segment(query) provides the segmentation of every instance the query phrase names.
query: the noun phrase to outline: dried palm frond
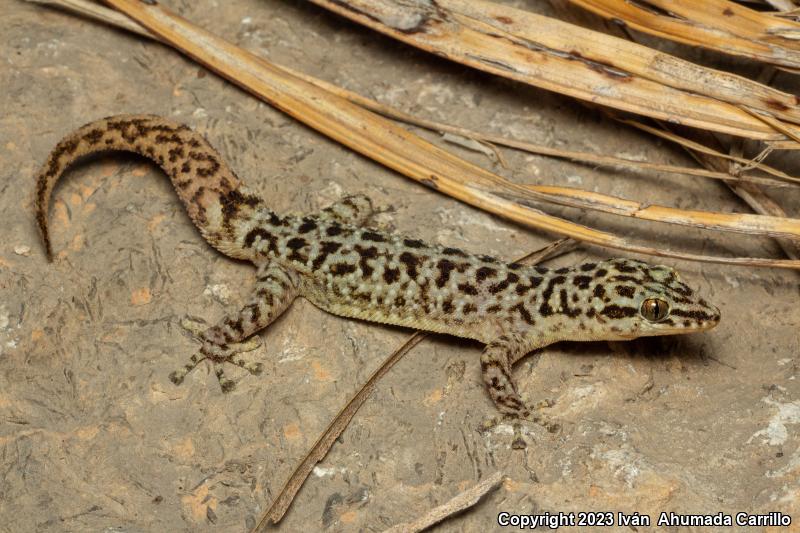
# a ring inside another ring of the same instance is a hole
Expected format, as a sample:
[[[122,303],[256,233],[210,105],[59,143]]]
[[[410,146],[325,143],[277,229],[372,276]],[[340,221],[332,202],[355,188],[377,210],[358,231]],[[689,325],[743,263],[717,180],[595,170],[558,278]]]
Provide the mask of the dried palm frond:
[[[784,13],[790,13],[797,10],[798,6],[791,0],[750,0],[755,4],[765,4],[779,11],[779,13],[774,13],[777,15]]]
[[[160,5],[149,5],[131,0],[106,0],[113,6],[145,27],[160,38],[209,68],[290,115],[358,152],[438,191],[485,210],[526,225],[568,236],[581,241],[637,253],[729,264],[800,268],[800,261],[759,258],[731,258],[703,255],[636,244],[623,237],[575,223],[543,212],[532,206],[541,201],[553,201],[553,197],[509,181],[433,145],[390,121],[244,50],[185,20]],[[687,222],[704,228],[776,236],[800,237],[800,220],[769,217],[736,220],[714,213],[705,213],[705,221],[687,213]],[[664,222],[676,222],[665,216]]]
[[[766,141],[789,140],[780,144],[781,148],[800,148],[799,137],[800,109],[794,96],[742,77],[701,66],[629,41],[590,30],[553,18],[483,0],[438,0],[435,4],[422,0],[310,0],[315,4],[416,47],[481,70],[594,103],[679,124]]]
[[[767,13],[757,11],[727,0],[638,0],[634,2],[625,0],[569,0],[569,1],[602,17],[646,33],[683,43],[707,48],[728,54],[741,56],[772,64],[796,69],[800,68],[800,23],[779,19]]]
[[[678,127],[673,124],[648,125],[638,121],[616,118],[627,124],[679,145],[700,163],[710,171],[727,173],[733,175],[750,165],[734,149],[735,142],[726,149],[720,140],[710,132]],[[744,183],[726,180],[728,187],[757,213],[786,218],[787,214],[781,206],[757,185],[753,183]],[[633,38],[628,32],[623,31],[619,24],[603,25],[599,19],[585,16],[587,13],[576,8],[570,4],[571,0],[550,0],[550,4],[565,18],[600,31],[606,31],[623,38]],[[777,239],[778,243],[789,258],[800,259],[800,240]]]

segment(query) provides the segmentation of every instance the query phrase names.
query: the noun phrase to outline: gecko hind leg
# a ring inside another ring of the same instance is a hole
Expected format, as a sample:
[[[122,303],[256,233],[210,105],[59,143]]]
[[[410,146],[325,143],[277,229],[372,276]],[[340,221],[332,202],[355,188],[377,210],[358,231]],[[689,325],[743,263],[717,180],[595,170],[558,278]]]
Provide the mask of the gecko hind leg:
[[[379,212],[375,207],[371,199],[367,196],[363,194],[355,194],[346,196],[320,211],[315,217],[324,220],[328,220],[356,226],[363,226],[371,217]]]
[[[194,354],[186,365],[170,374],[170,380],[177,385],[182,383],[186,375],[204,360],[208,360],[213,364],[214,372],[224,393],[233,390],[235,383],[224,375],[224,363],[229,363],[242,368],[255,375],[260,374],[263,370],[263,364],[244,361],[238,354],[254,350],[260,345],[260,340],[254,335],[273,321],[288,307],[298,294],[298,284],[295,274],[269,262],[257,264],[256,286],[254,294],[245,306],[237,313],[226,318],[216,325],[206,329],[187,320],[181,322],[184,327],[197,335],[202,344],[198,353]]]
[[[185,377],[198,365],[205,360],[210,360],[214,367],[215,374],[219,381],[223,391],[231,390],[234,384],[224,376],[223,362],[228,362],[244,369],[254,375],[260,375],[263,371],[263,364],[259,362],[248,362],[241,358],[235,358],[237,354],[253,351],[262,345],[258,336],[253,336],[243,342],[231,343],[227,344],[224,351],[221,346],[214,346],[214,353],[208,353],[208,349],[204,346],[196,353],[192,355],[189,362],[181,368],[172,372],[169,377],[171,381],[177,385],[182,383]],[[203,342],[203,333],[208,329],[203,323],[184,318],[181,322],[181,326]]]

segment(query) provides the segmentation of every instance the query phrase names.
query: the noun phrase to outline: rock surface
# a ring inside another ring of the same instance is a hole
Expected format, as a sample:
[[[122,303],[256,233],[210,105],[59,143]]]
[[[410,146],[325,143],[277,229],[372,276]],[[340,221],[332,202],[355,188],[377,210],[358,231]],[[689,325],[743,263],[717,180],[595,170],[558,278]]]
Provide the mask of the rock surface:
[[[114,154],[75,168],[57,188],[52,213],[57,261],[47,264],[32,220],[33,178],[48,151],[63,134],[92,119],[117,113],[156,113],[185,122],[205,133],[249,186],[263,194],[277,210],[318,210],[346,192],[365,192],[394,211],[384,219],[403,233],[510,259],[547,244],[553,237],[518,227],[430,191],[347,150],[239,90],[167,48],[93,22],[24,2],[0,0],[0,152],[3,163],[0,179],[0,531],[247,531],[339,408],[410,332],[332,317],[300,300],[263,335],[264,346],[251,355],[266,363],[264,376],[237,374],[238,388],[225,396],[205,366],[176,388],[166,377],[198,347],[178,324],[187,314],[213,323],[244,300],[253,269],[220,256],[200,239],[159,170],[141,159]],[[515,451],[510,425],[481,433],[481,423],[496,413],[480,381],[478,344],[440,336],[424,341],[389,374],[303,488],[279,530],[378,531],[411,519],[500,468],[510,479],[476,508],[445,523],[440,531],[487,531],[501,513],[608,511],[649,514],[655,523],[660,513],[789,513],[800,524],[800,310],[798,273],[668,261],[723,310],[722,324],[708,334],[620,343],[563,343],[525,360],[516,368],[525,398],[556,401],[548,413],[562,427],[555,435],[535,427],[526,433],[527,449]],[[685,165],[691,162],[678,150],[616,124],[566,98],[499,80],[408,48],[302,2],[273,1],[165,2],[189,19],[269,58],[421,116],[543,143]],[[561,184],[690,209],[748,211],[721,183],[604,170],[507,151],[508,171],[478,153],[449,145],[450,150],[518,181]],[[585,212],[548,208],[576,220],[676,248],[736,255],[779,255],[774,242],[637,222]],[[551,264],[608,257],[609,251],[584,246]],[[783,206],[796,215],[800,193],[782,195]]]

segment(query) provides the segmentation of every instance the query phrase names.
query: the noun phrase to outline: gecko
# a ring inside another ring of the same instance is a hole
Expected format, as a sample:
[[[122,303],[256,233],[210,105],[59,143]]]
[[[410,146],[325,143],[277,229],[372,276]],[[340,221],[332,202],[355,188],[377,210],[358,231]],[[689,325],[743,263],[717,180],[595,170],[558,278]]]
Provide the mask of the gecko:
[[[720,310],[697,295],[672,268],[622,257],[555,269],[509,262],[376,229],[369,224],[376,210],[367,195],[346,196],[325,209],[310,215],[280,215],[270,209],[264,199],[245,186],[202,135],[168,119],[151,115],[117,115],[92,122],[65,136],[52,150],[37,177],[35,200],[36,219],[49,261],[54,259],[47,217],[51,193],[59,177],[77,159],[96,152],[115,151],[134,152],[152,160],[169,176],[180,201],[204,239],[222,254],[255,264],[255,287],[245,306],[199,333],[200,350],[168,377],[177,385],[203,360],[210,361],[223,392],[231,391],[235,382],[225,375],[225,362],[260,375],[264,365],[246,361],[240,356],[248,340],[276,319],[299,296],[335,315],[473,339],[486,345],[479,358],[483,381],[500,414],[513,418],[531,419],[531,410],[521,398],[511,367],[526,354],[559,341],[627,340],[645,336],[681,334],[709,330],[720,322]]]

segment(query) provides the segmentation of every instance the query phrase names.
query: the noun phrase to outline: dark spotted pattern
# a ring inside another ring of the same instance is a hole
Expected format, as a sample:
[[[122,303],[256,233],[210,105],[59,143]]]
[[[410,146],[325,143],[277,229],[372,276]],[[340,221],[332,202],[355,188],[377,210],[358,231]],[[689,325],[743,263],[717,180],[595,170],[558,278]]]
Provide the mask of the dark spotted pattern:
[[[401,253],[399,257],[399,261],[405,265],[406,272],[411,279],[415,279],[418,275],[418,269],[422,262],[422,257],[406,251]]]
[[[271,251],[273,252],[277,251],[277,238],[270,232],[262,228],[254,228],[246,234],[244,241],[244,246],[247,248],[253,248],[256,242],[256,239],[260,239],[268,243],[266,247],[267,251]]]
[[[335,276],[343,276],[347,274],[352,273],[356,271],[356,266],[352,264],[346,263],[336,263],[331,266],[330,272]]]
[[[615,288],[616,293],[620,296],[631,299],[635,294],[636,290],[634,286],[626,285],[616,285]]]
[[[170,376],[177,383],[204,358],[211,361],[224,391],[230,390],[234,383],[223,376],[222,362],[231,362],[255,374],[261,371],[261,364],[246,363],[236,355],[247,338],[273,321],[300,294],[320,307],[336,314],[473,338],[488,344],[481,358],[484,379],[497,406],[505,415],[529,416],[511,375],[511,364],[531,350],[559,340],[599,340],[698,331],[715,326],[719,319],[718,310],[693,294],[672,269],[621,258],[550,270],[540,266],[529,267],[518,263],[506,264],[490,256],[470,254],[457,248],[429,245],[422,241],[364,227],[374,211],[368,198],[358,195],[345,198],[317,214],[302,217],[281,216],[267,208],[260,197],[248,191],[203,137],[167,120],[148,116],[119,116],[98,121],[81,128],[57,144],[39,174],[36,189],[36,215],[48,255],[52,255],[47,223],[48,198],[58,177],[78,157],[102,150],[124,150],[138,153],[158,163],[169,176],[192,221],[209,243],[227,255],[252,261],[258,268],[254,295],[241,310],[199,334],[203,346],[187,365]],[[639,309],[646,299],[660,299],[669,313],[656,323],[645,319]]]
[[[600,311],[600,314],[608,317],[614,319],[621,319],[626,317],[630,317],[634,316],[638,313],[638,309],[634,307],[622,306],[616,304],[612,304],[605,307]]]
[[[306,218],[298,228],[298,232],[301,234],[305,234],[318,228],[317,224],[314,220]]]
[[[468,255],[463,251],[459,249],[455,248],[445,248],[441,251],[444,255],[448,255],[460,257],[468,257]]]
[[[456,267],[454,263],[447,259],[442,259],[437,263],[437,267],[439,271],[439,275],[435,281],[437,287],[441,288],[445,286],[449,280],[451,273]]]
[[[476,271],[475,278],[478,283],[481,283],[487,279],[495,277],[497,274],[497,270],[494,268],[485,266],[481,266]]]
[[[361,270],[363,277],[370,277],[374,271],[374,267],[370,263],[370,261],[375,260],[378,256],[378,249],[374,246],[369,246],[367,247],[359,245],[355,245],[354,249],[359,256],[359,267]]]
[[[399,279],[400,275],[400,270],[396,268],[386,267],[385,266],[383,276],[384,282],[389,285],[394,284]]]
[[[324,264],[330,255],[336,253],[342,245],[338,242],[324,241],[320,243],[318,255],[313,260],[312,265],[312,269],[317,270]]]
[[[457,286],[458,291],[465,295],[471,296],[475,296],[479,294],[479,292],[476,286],[471,284],[466,283],[462,283]]]

